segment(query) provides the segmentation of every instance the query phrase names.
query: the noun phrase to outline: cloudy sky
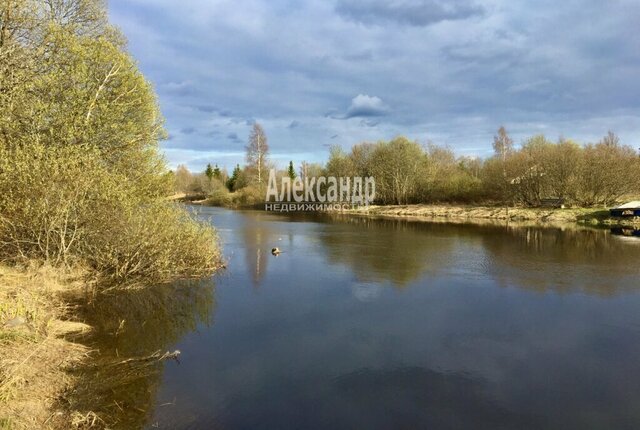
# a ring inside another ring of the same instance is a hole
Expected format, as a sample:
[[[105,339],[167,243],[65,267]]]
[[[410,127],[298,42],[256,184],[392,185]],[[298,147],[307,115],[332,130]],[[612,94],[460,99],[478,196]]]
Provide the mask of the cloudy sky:
[[[503,123],[518,143],[531,134],[543,133],[554,140],[561,135],[583,141],[595,141],[610,129],[618,133],[625,144],[640,145],[640,0],[308,0],[109,0],[110,19],[123,30],[129,40],[129,49],[157,90],[171,138],[162,145],[172,166],[182,163],[197,171],[209,162],[230,166],[243,161],[246,142],[253,121],[261,122],[268,135],[273,159],[283,167],[290,160],[325,161],[330,144],[348,148],[355,143],[390,138],[402,134],[423,143],[430,141],[452,147],[459,155],[488,156],[494,131]]]

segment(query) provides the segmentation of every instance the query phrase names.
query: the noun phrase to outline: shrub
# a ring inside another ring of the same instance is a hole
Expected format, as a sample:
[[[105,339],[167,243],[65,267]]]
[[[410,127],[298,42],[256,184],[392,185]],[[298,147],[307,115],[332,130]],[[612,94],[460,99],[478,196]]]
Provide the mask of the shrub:
[[[156,202],[135,209],[120,212],[118,217],[112,217],[103,224],[103,228],[94,230],[83,248],[83,254],[89,259],[92,266],[101,276],[103,280],[117,282],[138,281],[142,280],[146,283],[167,281],[175,278],[198,277],[206,276],[218,268],[220,264],[220,256],[215,232],[212,226],[195,222],[185,210],[175,204],[163,202]]]
[[[233,202],[235,206],[247,207],[251,207],[256,206],[261,204],[265,202],[266,189],[263,187],[255,185],[251,185],[237,191],[233,196]]]
[[[121,282],[162,282],[176,277],[199,276],[212,272],[219,266],[220,258],[214,228],[197,222],[183,209],[161,199],[148,197],[132,182],[123,175],[108,170],[97,149],[74,146],[46,147],[40,144],[31,144],[10,149],[0,148],[0,255],[4,260],[37,259],[56,265],[86,264],[107,280]]]
[[[206,204],[210,206],[218,206],[227,207],[232,205],[232,194],[225,188],[219,188],[213,191],[206,200]]]

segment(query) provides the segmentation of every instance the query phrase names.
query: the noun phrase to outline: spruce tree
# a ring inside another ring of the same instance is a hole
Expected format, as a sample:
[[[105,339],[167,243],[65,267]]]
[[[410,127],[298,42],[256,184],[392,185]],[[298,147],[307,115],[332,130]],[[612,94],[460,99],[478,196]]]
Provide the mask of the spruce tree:
[[[211,182],[214,176],[214,171],[211,165],[212,164],[207,164],[207,166],[205,172],[206,177],[210,180],[208,181]]]
[[[241,173],[240,165],[238,164],[234,169],[231,177],[227,182],[227,188],[231,191],[233,192],[236,188],[237,183]]]
[[[297,177],[294,166],[292,161],[290,161],[287,173],[289,177],[292,181]]]

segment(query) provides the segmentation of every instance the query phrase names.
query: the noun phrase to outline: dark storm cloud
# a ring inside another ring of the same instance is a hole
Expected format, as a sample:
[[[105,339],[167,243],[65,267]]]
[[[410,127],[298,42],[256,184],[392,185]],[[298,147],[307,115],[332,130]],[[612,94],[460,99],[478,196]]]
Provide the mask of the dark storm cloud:
[[[384,0],[339,0],[336,5],[336,10],[340,15],[357,22],[368,24],[382,24],[392,22],[416,26],[426,26],[446,20],[462,20],[476,16],[480,16],[484,13],[484,9],[473,2],[465,0],[402,0],[398,1]]]

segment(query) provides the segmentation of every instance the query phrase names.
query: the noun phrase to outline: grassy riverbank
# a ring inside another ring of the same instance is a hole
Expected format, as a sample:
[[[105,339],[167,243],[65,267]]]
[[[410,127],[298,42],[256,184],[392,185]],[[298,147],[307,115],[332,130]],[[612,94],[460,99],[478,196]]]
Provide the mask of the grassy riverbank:
[[[84,286],[84,273],[77,270],[73,271],[33,265],[29,267],[15,268],[0,265],[0,347],[2,354],[0,358],[0,429],[67,429],[83,421],[87,415],[77,411],[69,411],[62,407],[61,398],[76,382],[68,371],[78,366],[87,358],[89,351],[87,347],[73,341],[78,336],[88,332],[90,327],[82,323],[72,321],[73,312],[64,297],[80,293]]]
[[[147,288],[126,289],[103,294],[98,291],[92,273],[86,270],[57,268],[33,262],[27,266],[15,267],[0,265],[0,430],[19,430],[118,429],[141,428],[147,420],[163,361],[177,357],[179,353],[168,350],[186,330],[193,330],[199,322],[207,320],[213,306],[211,285],[206,281],[184,281]],[[140,327],[144,327],[144,336],[140,337]]]
[[[618,226],[640,226],[640,219],[636,218],[623,219],[610,217],[609,210],[588,208],[555,209],[543,208],[513,208],[482,206],[428,205],[395,205],[391,206],[376,206],[362,207],[348,212],[358,215],[429,219],[436,220],[448,220],[456,222],[493,221],[505,222],[503,221],[524,222],[539,224],[571,224]]]

